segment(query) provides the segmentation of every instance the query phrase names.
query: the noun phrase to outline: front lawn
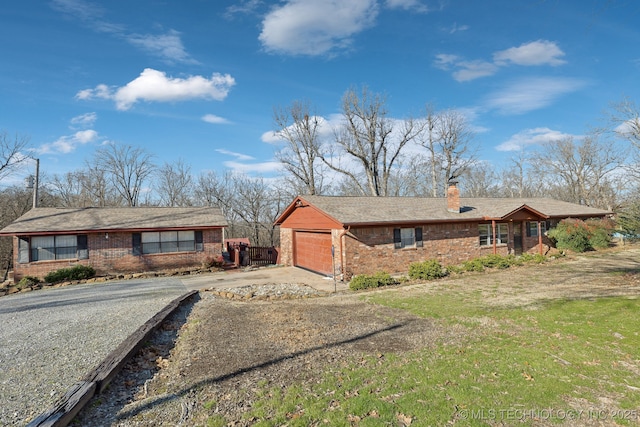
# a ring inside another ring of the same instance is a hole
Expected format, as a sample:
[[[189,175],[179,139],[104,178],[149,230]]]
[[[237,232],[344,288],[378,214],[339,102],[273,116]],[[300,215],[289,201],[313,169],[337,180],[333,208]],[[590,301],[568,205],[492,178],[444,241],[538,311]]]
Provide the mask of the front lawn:
[[[320,425],[342,426],[417,425],[503,425],[590,424],[639,424],[640,406],[640,299],[627,296],[551,301],[530,306],[510,307],[486,304],[479,292],[461,293],[459,288],[443,289],[436,293],[380,293],[365,297],[368,302],[407,310],[419,316],[436,318],[451,328],[462,328],[468,332],[460,342],[440,344],[438,348],[407,353],[370,355],[348,365],[329,370],[318,383],[297,385],[285,388],[262,385],[262,397],[247,415],[247,419],[259,420],[256,425],[284,425],[297,426]]]

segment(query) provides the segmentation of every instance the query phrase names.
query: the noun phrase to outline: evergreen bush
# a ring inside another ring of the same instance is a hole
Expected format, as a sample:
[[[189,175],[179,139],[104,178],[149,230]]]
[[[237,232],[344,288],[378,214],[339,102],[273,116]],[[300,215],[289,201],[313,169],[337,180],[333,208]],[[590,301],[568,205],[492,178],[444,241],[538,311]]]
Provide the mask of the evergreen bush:
[[[393,285],[399,283],[386,272],[379,272],[372,275],[357,275],[353,277],[349,284],[349,288],[352,290],[358,290]]]
[[[565,219],[560,222],[557,227],[548,232],[548,236],[555,240],[557,249],[567,249],[576,252],[583,252],[597,248],[605,248],[610,245],[611,239],[612,224],[606,220],[592,220],[584,221],[576,219]]]
[[[418,262],[410,264],[409,269],[409,277],[412,279],[421,279],[432,280],[443,277],[447,275],[446,271],[438,261],[433,259],[429,260],[426,260],[422,262]]]
[[[39,283],[40,279],[36,277],[30,276],[25,276],[20,279],[20,281],[15,286],[19,289],[24,289],[32,286]]]
[[[45,276],[44,280],[49,283],[53,283],[68,280],[78,280],[87,279],[95,276],[95,270],[93,267],[81,265],[77,265],[72,267],[60,269],[49,273]]]

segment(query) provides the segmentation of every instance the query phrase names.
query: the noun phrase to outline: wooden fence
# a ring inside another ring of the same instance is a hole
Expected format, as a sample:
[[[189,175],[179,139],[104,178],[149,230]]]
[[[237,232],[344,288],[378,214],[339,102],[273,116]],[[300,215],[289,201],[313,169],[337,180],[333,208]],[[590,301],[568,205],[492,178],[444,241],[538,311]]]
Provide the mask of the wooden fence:
[[[247,249],[249,256],[249,265],[274,265],[277,263],[278,253],[277,249],[274,247],[254,247],[250,246]]]

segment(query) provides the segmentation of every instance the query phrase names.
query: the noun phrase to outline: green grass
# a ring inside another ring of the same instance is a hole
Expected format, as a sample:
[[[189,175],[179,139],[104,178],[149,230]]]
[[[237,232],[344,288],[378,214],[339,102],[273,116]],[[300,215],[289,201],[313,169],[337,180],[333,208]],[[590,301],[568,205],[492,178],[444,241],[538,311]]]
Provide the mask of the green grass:
[[[347,366],[331,368],[318,383],[294,385],[284,389],[260,383],[261,398],[245,416],[259,420],[257,426],[305,426],[310,425],[357,426],[403,425],[400,420],[411,420],[413,425],[443,425],[450,421],[460,425],[515,424],[532,425],[544,418],[558,424],[574,425],[577,417],[583,424],[594,418],[611,420],[610,411],[627,410],[626,417],[615,419],[621,424],[637,424],[640,405],[640,336],[640,300],[620,297],[591,300],[564,300],[545,303],[534,310],[519,308],[502,309],[483,305],[479,294],[444,293],[408,297],[381,295],[367,297],[370,302],[400,308],[424,317],[436,318],[445,327],[457,326],[467,330],[469,334],[454,344],[443,343],[436,347],[410,353],[370,356]],[[611,399],[616,407],[603,407],[607,412],[588,412],[589,407],[602,408],[599,398]],[[490,318],[490,326],[478,326],[478,318]],[[581,398],[588,402],[579,407],[574,404]]]

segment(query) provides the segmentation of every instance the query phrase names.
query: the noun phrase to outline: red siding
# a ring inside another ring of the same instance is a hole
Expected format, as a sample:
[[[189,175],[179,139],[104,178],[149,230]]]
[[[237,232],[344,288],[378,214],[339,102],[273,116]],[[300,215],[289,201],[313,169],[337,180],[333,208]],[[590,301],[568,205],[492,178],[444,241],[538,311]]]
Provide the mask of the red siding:
[[[286,228],[310,230],[323,230],[338,229],[342,228],[342,224],[312,206],[304,206],[294,209],[292,212],[281,225],[282,228]]]

